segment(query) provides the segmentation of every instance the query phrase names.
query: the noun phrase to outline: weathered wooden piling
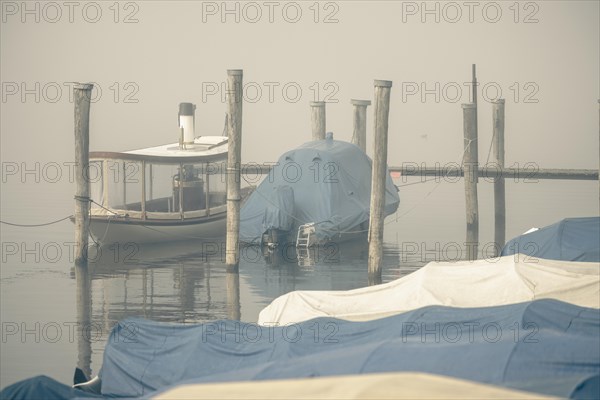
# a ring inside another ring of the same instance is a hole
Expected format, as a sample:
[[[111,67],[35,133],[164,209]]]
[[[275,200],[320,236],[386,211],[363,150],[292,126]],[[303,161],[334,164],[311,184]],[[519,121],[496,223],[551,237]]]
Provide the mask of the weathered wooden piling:
[[[497,164],[499,173],[494,180],[495,231],[494,235],[495,247],[495,256],[498,256],[505,243],[506,217],[505,194],[505,178],[502,173],[504,169],[505,163],[504,131],[505,123],[505,99],[497,99],[493,104],[493,152],[496,165]]]
[[[477,106],[478,102],[477,89],[478,84],[476,74],[476,64],[472,64],[472,102],[475,106],[476,110],[475,111],[475,125],[474,123],[475,134],[476,138],[478,135],[478,119]]]
[[[380,80],[374,80],[375,91],[374,102],[374,146],[372,172],[371,199],[370,200],[370,220],[368,236],[369,246],[368,269],[370,283],[375,284],[381,282],[381,272],[383,257],[383,244],[385,196],[386,185],[387,163],[388,123],[391,87],[392,87],[392,81]]]
[[[466,207],[466,220],[467,224],[466,242],[467,256],[469,260],[474,260],[477,258],[478,248],[479,225],[478,210],[477,187],[478,175],[478,160],[476,122],[476,105],[472,103],[462,104],[463,112],[464,146],[465,146],[463,160]]]
[[[241,200],[240,191],[241,150],[242,138],[243,70],[228,70],[228,110],[227,114],[228,150],[227,175],[227,225],[226,248],[226,265],[228,270],[237,270],[239,262],[239,234],[240,204]]]
[[[371,101],[367,100],[360,100],[352,99],[350,103],[354,106],[353,109],[353,130],[352,143],[356,145],[364,151],[366,152],[366,115],[367,107],[371,105]]]
[[[89,186],[89,118],[91,93],[93,88],[93,84],[76,84],[73,89],[74,95],[74,125],[75,147],[75,181],[76,185],[75,200],[75,258],[75,265],[87,265],[88,258],[87,255],[88,250],[89,220],[90,207],[89,198],[90,191]]]
[[[313,141],[320,140],[324,140],[326,133],[326,103],[323,101],[310,101],[311,111],[311,119],[312,139]]]

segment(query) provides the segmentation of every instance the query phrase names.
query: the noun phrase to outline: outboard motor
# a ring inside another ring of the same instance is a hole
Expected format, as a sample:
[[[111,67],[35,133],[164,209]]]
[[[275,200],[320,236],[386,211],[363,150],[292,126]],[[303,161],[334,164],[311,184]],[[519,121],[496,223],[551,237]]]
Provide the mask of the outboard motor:
[[[273,186],[273,190],[267,198],[268,204],[263,216],[263,226],[264,232],[261,238],[261,247],[263,252],[272,252],[279,244],[287,242],[287,236],[294,224],[294,195],[293,190],[289,185]]]

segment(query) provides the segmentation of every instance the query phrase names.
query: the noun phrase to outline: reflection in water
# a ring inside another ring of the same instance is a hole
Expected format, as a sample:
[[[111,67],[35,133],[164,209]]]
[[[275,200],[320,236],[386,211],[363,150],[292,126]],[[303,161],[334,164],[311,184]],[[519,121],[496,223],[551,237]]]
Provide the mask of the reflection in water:
[[[240,290],[240,281],[239,272],[235,271],[228,271],[226,274],[227,296],[227,300],[228,318],[232,320],[241,320]]]
[[[92,325],[91,324],[91,281],[87,266],[79,266],[75,265],[76,293],[77,331],[78,333],[77,338],[78,356],[77,367],[81,369],[88,377],[91,376],[91,354],[92,354],[90,333]]]
[[[174,243],[134,246],[130,243],[97,248],[90,258],[88,269],[74,269],[74,275],[77,281],[77,309],[79,325],[93,327],[99,332],[80,335],[78,366],[88,375],[97,371],[108,335],[116,322],[132,316],[167,322],[196,323],[224,319],[242,320],[242,306],[244,310],[243,321],[255,322],[261,309],[275,298],[290,291],[303,289],[328,290],[343,290],[366,286],[368,282],[367,263],[368,247],[365,241],[352,242],[339,245],[332,243],[326,246],[297,252],[294,246],[281,246],[265,257],[257,247],[245,248],[241,251],[239,272],[228,272],[224,260],[224,244],[194,241]],[[399,254],[396,246],[384,247],[384,281],[392,280],[412,270],[398,267]]]
[[[265,246],[261,249],[265,264],[272,267],[281,266],[287,264],[296,264],[300,267],[314,267],[318,265],[332,265],[341,263],[343,261],[358,260],[367,260],[368,254],[368,243],[364,240],[357,240],[339,244],[334,242],[330,242],[320,246],[314,247],[297,247],[293,244],[284,244],[273,248]],[[254,252],[258,252],[258,247],[254,247],[255,250],[247,249],[247,253]]]
[[[113,323],[126,317],[137,316],[161,321],[180,322],[199,322],[227,316],[226,286],[222,284],[225,277],[224,265],[221,261],[219,254],[202,252],[203,246],[197,243],[177,244],[142,246],[137,246],[135,252],[126,257],[120,257],[114,243],[110,248],[98,248],[99,254],[90,265],[90,272],[93,283],[91,296],[95,299],[93,312],[94,317],[101,314],[105,322]]]

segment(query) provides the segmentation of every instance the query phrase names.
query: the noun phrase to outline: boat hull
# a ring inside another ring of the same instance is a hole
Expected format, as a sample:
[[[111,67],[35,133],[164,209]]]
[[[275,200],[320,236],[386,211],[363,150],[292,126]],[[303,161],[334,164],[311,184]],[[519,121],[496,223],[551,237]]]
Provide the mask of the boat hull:
[[[211,217],[188,220],[167,221],[135,220],[123,220],[106,217],[92,217],[90,224],[90,232],[95,241],[104,245],[112,243],[129,243],[133,242],[137,244],[166,242],[195,239],[208,240],[222,239],[226,232],[226,214],[222,213]]]

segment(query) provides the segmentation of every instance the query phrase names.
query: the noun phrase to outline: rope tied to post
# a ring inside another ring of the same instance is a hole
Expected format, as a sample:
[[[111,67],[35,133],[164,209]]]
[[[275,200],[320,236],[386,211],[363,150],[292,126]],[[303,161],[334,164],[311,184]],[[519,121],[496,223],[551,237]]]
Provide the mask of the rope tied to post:
[[[23,227],[27,228],[32,227],[39,227],[46,226],[58,223],[73,217],[73,215],[70,215],[63,218],[53,221],[47,223],[33,224],[22,224],[12,223],[4,221],[0,221],[0,224],[3,224],[11,226],[19,227]]]
[[[74,195],[74,199],[78,201],[85,202],[93,202],[93,201],[90,197],[86,196],[82,196]]]
[[[52,225],[74,217],[75,216],[71,214],[67,216],[47,223],[31,224],[23,224],[13,223],[5,221],[0,220],[0,224],[8,225],[11,226],[28,228],[29,227],[40,227]],[[74,199],[78,201],[87,201],[95,204],[105,210],[113,214],[112,217],[123,218],[128,218],[129,214],[120,214],[103,206],[92,199],[88,197],[84,196],[79,196],[75,195]],[[91,208],[90,210],[90,217],[91,215]]]

